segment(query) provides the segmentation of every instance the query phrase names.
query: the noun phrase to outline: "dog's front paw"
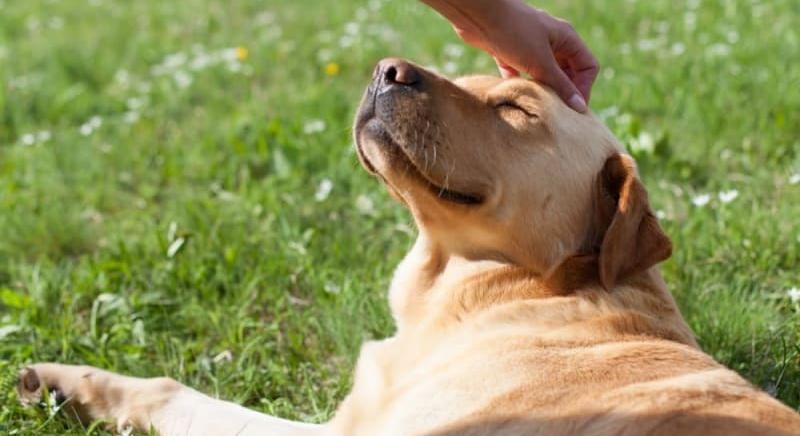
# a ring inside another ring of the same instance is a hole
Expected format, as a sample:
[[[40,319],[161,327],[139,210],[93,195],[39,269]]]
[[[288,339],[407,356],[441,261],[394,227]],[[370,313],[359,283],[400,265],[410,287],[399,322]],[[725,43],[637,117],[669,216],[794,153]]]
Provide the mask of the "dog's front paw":
[[[122,432],[133,428],[145,431],[149,430],[151,416],[161,408],[183,386],[170,378],[156,378],[150,379],[129,377],[88,366],[79,366],[50,363],[38,363],[22,369],[19,374],[17,388],[19,398],[22,404],[27,406],[39,404],[45,398],[45,393],[69,415],[78,418],[83,424],[98,420],[106,420]]]
[[[44,386],[36,371],[31,367],[25,367],[18,373],[17,392],[20,401],[22,405],[28,407],[40,403],[43,399],[43,393],[48,390],[48,387]],[[54,388],[52,393],[57,402],[62,403],[64,399],[63,393]]]
[[[23,368],[18,375],[17,391],[20,402],[25,406],[33,406],[41,403],[46,396],[57,405],[63,406],[69,415],[76,417],[83,422],[91,421],[94,417],[88,407],[87,400],[92,397],[91,392],[93,383],[92,376],[99,371],[92,367],[84,366],[63,365],[51,363],[40,363]]]

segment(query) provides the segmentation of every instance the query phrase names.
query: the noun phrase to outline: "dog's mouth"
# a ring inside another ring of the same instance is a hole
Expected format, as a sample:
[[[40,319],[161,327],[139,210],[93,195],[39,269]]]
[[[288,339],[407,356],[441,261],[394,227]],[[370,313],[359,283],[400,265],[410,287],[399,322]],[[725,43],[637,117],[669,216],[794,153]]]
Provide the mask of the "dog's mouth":
[[[478,205],[484,202],[484,197],[477,193],[458,191],[435,182],[418,167],[403,148],[393,139],[380,120],[373,118],[359,120],[357,124],[356,143],[356,151],[360,160],[367,171],[378,176],[386,182],[386,177],[377,170],[364,151],[360,138],[363,131],[369,128],[372,139],[384,147],[390,148],[398,159],[394,165],[405,165],[406,173],[424,186],[427,191],[439,199],[455,204],[466,205]]]
[[[454,190],[445,187],[434,183],[421,171],[416,166],[403,152],[403,156],[407,163],[410,172],[418,174],[417,175],[418,180],[425,184],[429,192],[430,192],[440,199],[453,203],[464,205],[477,205],[483,203],[483,197],[479,195],[471,193],[467,193]]]

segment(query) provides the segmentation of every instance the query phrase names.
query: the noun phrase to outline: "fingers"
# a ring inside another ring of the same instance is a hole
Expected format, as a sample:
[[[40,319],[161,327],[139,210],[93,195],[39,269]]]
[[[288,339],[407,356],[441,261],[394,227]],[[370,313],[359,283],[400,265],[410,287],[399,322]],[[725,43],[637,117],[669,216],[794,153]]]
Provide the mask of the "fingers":
[[[575,85],[587,102],[589,101],[593,84],[599,73],[599,66],[593,56],[588,52],[586,52],[593,61],[574,59],[569,61],[570,66],[575,75],[571,79]]]
[[[514,68],[506,64],[496,57],[493,57],[496,63],[500,72],[501,76],[505,79],[516,77],[519,77],[519,72]]]
[[[558,44],[553,47],[553,51],[556,59],[567,65],[572,73],[571,80],[579,92],[588,103],[592,86],[599,72],[599,64],[597,60],[579,36],[570,25],[566,25],[565,35]]]
[[[554,60],[551,65],[540,75],[531,74],[535,79],[543,82],[552,88],[566,104],[574,110],[580,113],[584,113],[588,110],[586,101],[579,90],[562,69],[558,65]]]
[[[565,22],[558,27],[558,33],[560,37],[553,40],[553,53],[558,63],[567,67],[570,71],[570,79],[584,99],[588,102],[592,92],[592,86],[600,70],[600,66],[592,53],[575,30],[570,24]]]

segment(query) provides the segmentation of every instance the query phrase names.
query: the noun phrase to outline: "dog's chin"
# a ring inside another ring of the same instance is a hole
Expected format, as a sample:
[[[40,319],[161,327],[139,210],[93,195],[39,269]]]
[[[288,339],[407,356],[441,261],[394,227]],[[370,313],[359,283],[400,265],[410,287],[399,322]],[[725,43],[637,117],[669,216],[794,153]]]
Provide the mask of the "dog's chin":
[[[363,167],[372,174],[378,176],[387,183],[413,183],[423,188],[424,191],[440,200],[453,204],[466,205],[478,205],[484,202],[484,196],[478,193],[457,191],[446,187],[434,181],[418,167],[404,149],[393,138],[383,122],[375,117],[358,123],[356,129],[356,150]]]

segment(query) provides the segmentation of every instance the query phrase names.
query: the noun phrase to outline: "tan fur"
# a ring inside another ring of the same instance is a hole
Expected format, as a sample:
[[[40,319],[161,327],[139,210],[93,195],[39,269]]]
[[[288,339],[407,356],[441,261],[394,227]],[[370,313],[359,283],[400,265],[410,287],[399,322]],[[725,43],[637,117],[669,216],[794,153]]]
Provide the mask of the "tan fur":
[[[30,402],[41,396],[42,382],[70,396],[83,418],[103,418],[141,429],[152,427],[164,434],[469,435],[689,435],[800,434],[800,416],[709,357],[699,349],[655,265],[669,255],[671,247],[651,211],[633,162],[605,127],[592,116],[572,112],[550,90],[527,80],[472,77],[452,82],[418,68],[422,83],[415,90],[389,88],[365,95],[355,132],[360,159],[412,213],[420,230],[417,242],[396,270],[388,296],[398,329],[394,337],[364,344],[356,369],[353,388],[330,423],[320,426],[304,425],[258,414],[203,395],[171,381],[135,379],[88,368],[49,364],[35,365],[22,373],[19,391]],[[481,197],[481,204],[458,204],[440,197],[442,188]]]

